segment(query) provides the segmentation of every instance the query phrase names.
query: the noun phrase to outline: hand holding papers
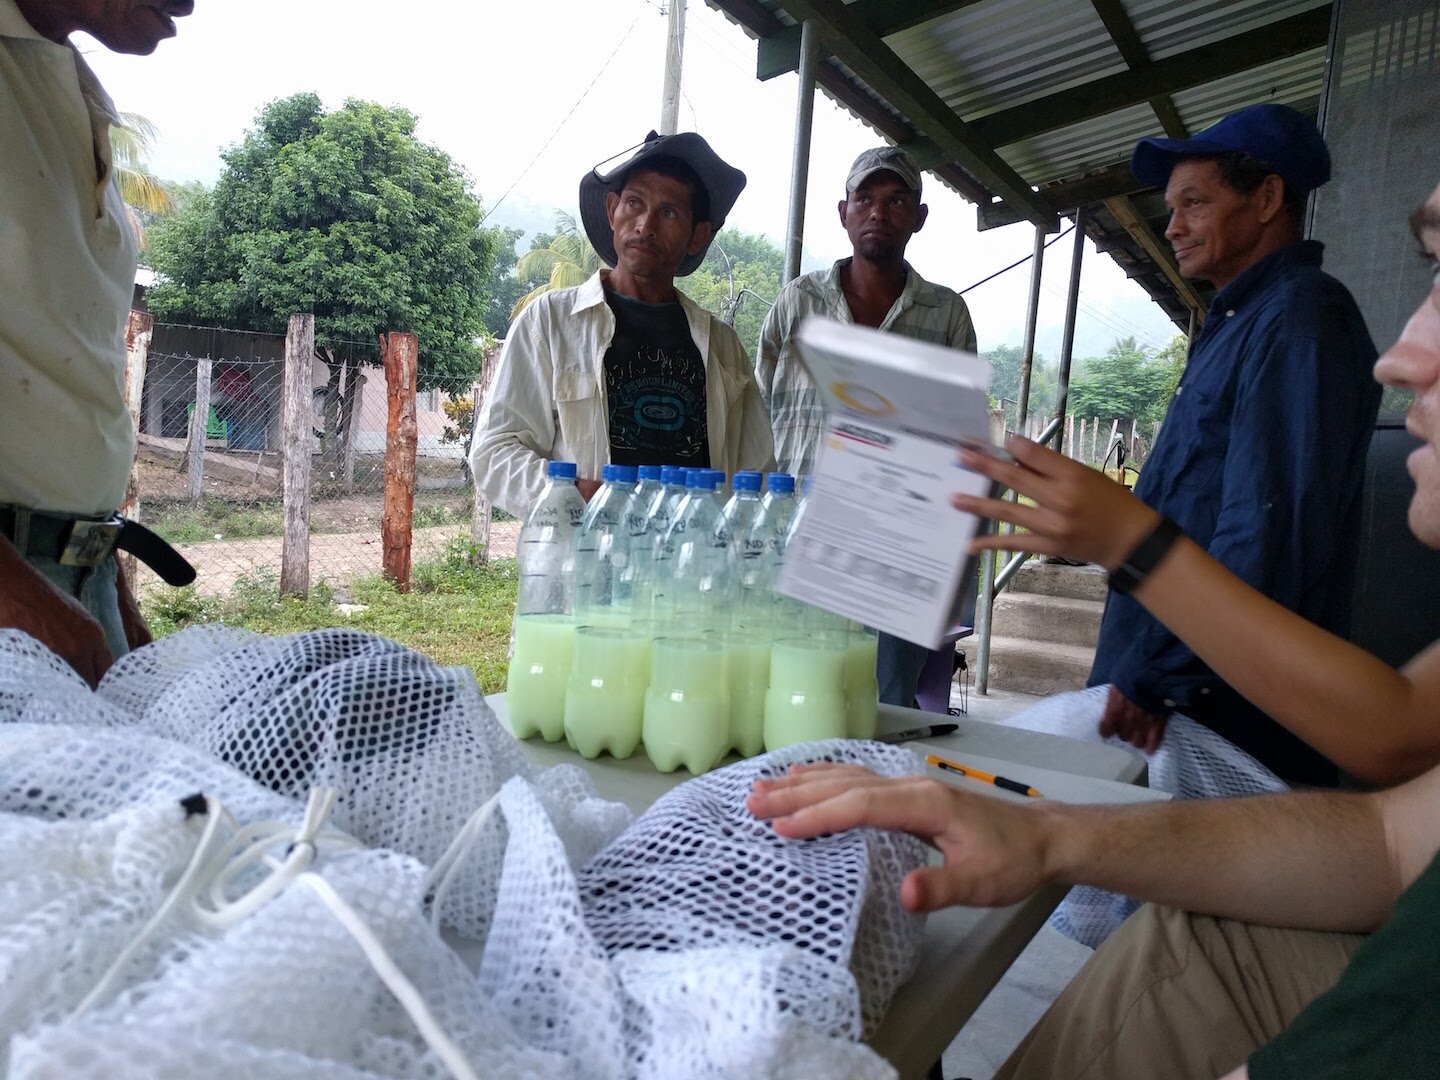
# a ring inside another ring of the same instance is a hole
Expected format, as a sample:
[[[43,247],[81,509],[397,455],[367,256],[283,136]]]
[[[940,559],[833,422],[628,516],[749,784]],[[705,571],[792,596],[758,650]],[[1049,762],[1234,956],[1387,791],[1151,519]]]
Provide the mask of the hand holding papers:
[[[954,493],[981,495],[989,490],[989,479],[960,468],[956,461],[962,444],[989,444],[989,363],[971,354],[858,326],[811,318],[802,323],[797,338],[800,354],[825,407],[827,428],[803,516],[789,547],[778,584],[781,592],[931,648],[937,647],[973,596],[966,550],[981,521],[950,506]]]

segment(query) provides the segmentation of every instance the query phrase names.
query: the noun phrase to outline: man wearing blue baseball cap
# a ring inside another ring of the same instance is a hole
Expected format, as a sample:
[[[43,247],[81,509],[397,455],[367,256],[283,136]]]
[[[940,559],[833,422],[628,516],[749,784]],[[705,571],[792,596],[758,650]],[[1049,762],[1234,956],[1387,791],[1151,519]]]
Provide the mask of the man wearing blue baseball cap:
[[[1137,178],[1163,189],[1172,215],[1165,233],[1183,275],[1210,281],[1218,291],[1192,344],[1186,370],[1136,489],[1137,496],[1168,517],[1247,583],[1341,637],[1348,632],[1364,462],[1379,403],[1379,387],[1370,376],[1377,353],[1354,301],[1344,286],[1321,270],[1322,244],[1302,238],[1307,195],[1330,178],[1329,153],[1312,120],[1284,105],[1264,104],[1242,109],[1189,139],[1146,138],[1135,147],[1130,168]],[[1339,777],[1334,765],[1236,693],[1130,596],[1110,593],[1089,686],[1109,686],[1097,729],[1152,752],[1160,745],[1171,713],[1196,720],[1291,784],[1334,785]],[[1203,786],[1177,795],[1215,793]]]

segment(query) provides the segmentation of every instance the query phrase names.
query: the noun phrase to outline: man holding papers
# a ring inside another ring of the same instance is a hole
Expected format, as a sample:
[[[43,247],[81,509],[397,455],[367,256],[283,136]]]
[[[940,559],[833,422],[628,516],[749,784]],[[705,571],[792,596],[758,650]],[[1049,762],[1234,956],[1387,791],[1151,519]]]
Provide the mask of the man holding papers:
[[[1137,806],[1073,807],[1042,801],[1002,802],[918,776],[884,779],[854,767],[813,765],[756,785],[748,805],[783,837],[807,837],[860,826],[900,829],[929,840],[946,861],[911,873],[902,884],[901,901],[914,912],[956,904],[997,906],[1016,902],[1046,882],[1089,884],[1154,901],[1135,914],[1095,955],[997,1075],[1001,1078],[1236,1080],[1434,1076],[1440,1057],[1440,964],[1440,660],[1439,641],[1396,670],[1263,596],[1162,515],[1093,470],[1015,437],[1013,463],[967,450],[960,463],[1026,496],[1033,505],[957,495],[956,509],[1013,523],[1027,531],[977,537],[971,551],[1025,542],[1030,551],[1094,560],[1218,674],[1297,737],[1361,779],[1400,786],[1373,793],[1321,791]],[[1409,508],[1409,528],[1423,543],[1440,550],[1440,193],[1438,187],[1410,223],[1435,282],[1396,343],[1377,363],[1374,374],[1387,385],[1415,392],[1406,427],[1422,441],[1406,462],[1417,488]]]
[[[907,153],[895,147],[886,146],[864,151],[855,160],[846,179],[846,197],[837,204],[840,221],[852,243],[853,255],[824,270],[804,275],[785,285],[766,319],[759,344],[755,374],[770,418],[779,469],[801,477],[811,474],[825,428],[824,413],[815,388],[800,361],[794,338],[803,317],[811,315],[862,325],[972,352],[976,349],[975,331],[965,302],[953,290],[927,282],[904,260],[909,238],[922,228],[929,210],[921,201],[922,173]],[[913,707],[918,677],[930,653],[924,648],[882,633],[877,668],[881,702]]]

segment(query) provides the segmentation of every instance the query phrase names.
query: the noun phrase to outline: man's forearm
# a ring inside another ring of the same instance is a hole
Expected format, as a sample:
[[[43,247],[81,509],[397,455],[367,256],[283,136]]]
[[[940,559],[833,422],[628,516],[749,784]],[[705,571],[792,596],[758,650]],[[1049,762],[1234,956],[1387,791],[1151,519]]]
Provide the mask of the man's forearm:
[[[1430,766],[1440,755],[1440,724],[1434,707],[1440,689],[1440,652],[1429,650],[1399,673],[1373,656],[1314,625],[1257,592],[1190,541],[1181,540],[1133,595],[1156,617],[1181,634],[1207,664],[1250,701],[1349,772],[1380,782],[1395,782]],[[1193,600],[1198,594],[1208,598],[1202,605]]]
[[[1232,799],[1215,799],[1130,807],[1037,806],[1047,819],[1046,877],[1057,882],[1092,885],[1192,911],[1272,925],[1339,931],[1370,931],[1382,922],[1403,885],[1388,851],[1380,807],[1375,796],[1328,792]]]

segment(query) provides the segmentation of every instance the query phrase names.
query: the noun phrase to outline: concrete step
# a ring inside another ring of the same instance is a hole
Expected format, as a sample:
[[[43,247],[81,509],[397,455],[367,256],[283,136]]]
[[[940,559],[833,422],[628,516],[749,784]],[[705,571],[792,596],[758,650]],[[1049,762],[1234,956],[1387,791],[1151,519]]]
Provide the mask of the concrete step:
[[[1097,642],[1104,605],[1100,601],[1034,593],[1011,593],[1007,589],[995,599],[992,634],[1036,642],[1049,642],[1093,648]]]
[[[1108,589],[1106,572],[1096,564],[1077,566],[1044,563],[1032,558],[1022,566],[1009,586],[1001,595],[1008,593],[1030,593],[1079,599],[1105,601]]]
[[[1083,689],[1094,659],[1094,648],[1045,642],[1036,642],[1004,637],[992,637],[991,644],[989,682],[995,688],[1042,696]]]

